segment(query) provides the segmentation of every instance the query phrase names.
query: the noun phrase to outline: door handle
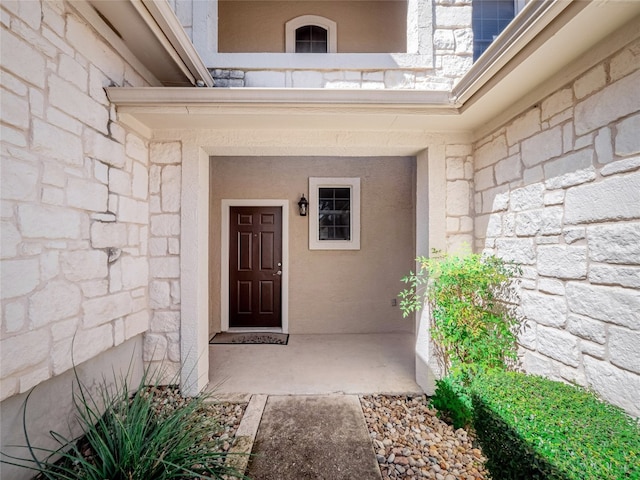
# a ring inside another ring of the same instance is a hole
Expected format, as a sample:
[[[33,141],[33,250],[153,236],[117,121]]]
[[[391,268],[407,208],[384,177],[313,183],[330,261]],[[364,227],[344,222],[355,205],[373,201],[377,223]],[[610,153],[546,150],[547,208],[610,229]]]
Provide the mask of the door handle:
[[[279,269],[276,273],[272,274],[272,276],[276,276],[276,275],[280,276],[282,275],[282,271],[280,270]]]

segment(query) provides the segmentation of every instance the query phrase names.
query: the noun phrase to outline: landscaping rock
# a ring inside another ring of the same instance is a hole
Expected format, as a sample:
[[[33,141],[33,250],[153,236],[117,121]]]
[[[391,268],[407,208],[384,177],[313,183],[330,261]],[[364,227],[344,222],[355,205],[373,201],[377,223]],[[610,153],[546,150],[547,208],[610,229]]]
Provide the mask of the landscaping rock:
[[[436,411],[428,408],[426,396],[405,396],[372,395],[361,397],[361,404],[383,479],[425,478],[443,480],[483,480],[489,477],[484,467],[485,460],[480,450],[473,446],[474,438],[463,429],[455,430],[437,417]]]

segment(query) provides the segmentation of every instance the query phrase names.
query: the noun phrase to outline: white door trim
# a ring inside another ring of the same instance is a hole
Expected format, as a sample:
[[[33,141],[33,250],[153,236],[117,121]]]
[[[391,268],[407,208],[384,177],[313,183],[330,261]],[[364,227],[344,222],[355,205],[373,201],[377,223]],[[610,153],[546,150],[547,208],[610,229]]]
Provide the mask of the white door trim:
[[[220,266],[221,280],[220,298],[221,302],[221,331],[229,331],[229,232],[230,208],[239,206],[282,207],[282,260],[281,299],[282,333],[288,333],[288,311],[289,257],[289,200],[267,199],[221,199],[221,262]]]

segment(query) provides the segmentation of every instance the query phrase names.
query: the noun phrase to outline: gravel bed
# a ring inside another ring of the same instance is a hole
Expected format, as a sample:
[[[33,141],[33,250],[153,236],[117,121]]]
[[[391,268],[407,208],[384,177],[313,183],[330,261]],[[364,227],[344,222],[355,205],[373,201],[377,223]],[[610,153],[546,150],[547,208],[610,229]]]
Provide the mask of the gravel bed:
[[[198,412],[202,420],[211,424],[210,437],[208,438],[217,440],[218,447],[222,452],[226,452],[231,448],[235,434],[248,403],[241,403],[219,402],[213,397],[206,402],[204,409]],[[179,408],[189,400],[181,395],[177,386],[163,386],[161,387],[150,387],[147,391],[152,391],[154,396],[154,402],[159,411],[167,412]]]
[[[463,429],[455,430],[437,417],[436,411],[428,407],[428,398],[423,396],[366,395],[359,398],[379,466],[384,480],[413,479],[458,480],[489,480],[490,476],[484,467],[485,458],[480,449],[474,446],[474,437]],[[228,452],[247,405],[242,403],[219,402],[212,399],[201,413],[203,420],[212,422],[211,437],[220,440],[219,444],[222,451]],[[154,397],[159,409],[176,409],[187,401],[181,396],[177,387],[160,387],[155,389]]]
[[[361,397],[361,403],[383,479],[413,479],[423,478],[441,480],[484,480],[490,478],[483,465],[486,460],[481,451],[473,445],[473,437],[463,429],[455,430],[437,417],[436,411],[428,408],[426,396],[406,396],[375,395]]]

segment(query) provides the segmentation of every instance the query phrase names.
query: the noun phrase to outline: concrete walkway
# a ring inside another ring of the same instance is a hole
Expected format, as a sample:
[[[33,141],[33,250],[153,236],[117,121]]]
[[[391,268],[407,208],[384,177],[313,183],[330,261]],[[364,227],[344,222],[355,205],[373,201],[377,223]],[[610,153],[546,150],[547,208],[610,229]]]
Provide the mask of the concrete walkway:
[[[253,452],[251,457],[230,457],[236,462],[233,466],[242,471],[253,480],[380,480],[381,476],[358,397],[353,395],[297,396],[275,396],[253,395],[238,431],[232,452],[239,453]],[[262,413],[258,414],[261,407]]]
[[[295,395],[340,393],[357,394],[380,393],[422,393],[415,381],[415,337],[411,334],[391,333],[385,334],[294,335],[290,335],[288,345],[226,345],[218,344],[209,346],[210,377],[209,381],[210,389],[214,390],[217,396],[223,397],[227,394],[250,394]]]
[[[249,401],[231,451],[253,455],[231,456],[228,460],[231,465],[254,480],[298,480],[317,479],[346,480],[381,480],[380,473],[357,394],[379,393],[396,394],[419,394],[423,392],[415,381],[415,338],[411,333],[376,334],[290,335],[288,345],[231,345],[217,344],[209,346],[210,376],[209,387],[220,401]]]

